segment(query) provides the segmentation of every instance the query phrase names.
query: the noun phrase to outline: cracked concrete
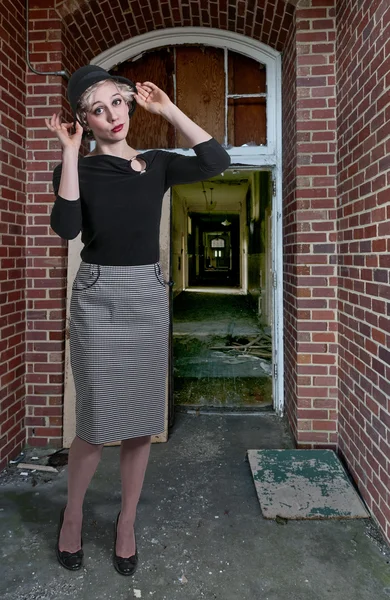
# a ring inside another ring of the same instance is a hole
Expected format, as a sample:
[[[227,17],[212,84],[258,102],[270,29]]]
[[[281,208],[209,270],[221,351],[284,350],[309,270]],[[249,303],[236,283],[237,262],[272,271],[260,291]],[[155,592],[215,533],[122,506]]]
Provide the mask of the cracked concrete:
[[[125,578],[116,573],[111,562],[114,522],[120,503],[118,447],[105,448],[103,457],[86,497],[83,532],[86,568],[74,573],[64,570],[56,561],[54,548],[59,510],[65,501],[66,467],[57,474],[30,474],[24,477],[15,469],[7,470],[0,478],[1,503],[0,520],[2,575],[0,582],[0,597],[4,600],[127,600],[134,598],[150,598],[154,600],[345,600],[387,600],[390,596],[389,552],[372,520],[302,521],[274,522],[262,518],[245,451],[251,448],[288,448],[293,446],[285,423],[271,413],[253,415],[178,415],[168,443],[153,446],[138,513],[136,527],[140,559],[140,566],[134,578]]]

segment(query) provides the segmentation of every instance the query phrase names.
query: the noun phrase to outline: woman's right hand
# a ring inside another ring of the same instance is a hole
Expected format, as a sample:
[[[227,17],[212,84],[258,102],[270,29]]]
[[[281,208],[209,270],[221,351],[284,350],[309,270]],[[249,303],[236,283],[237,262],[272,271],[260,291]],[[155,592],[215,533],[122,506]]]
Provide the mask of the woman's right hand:
[[[76,122],[76,131],[73,133],[70,132],[73,127],[73,123],[67,123],[65,122],[61,123],[61,112],[53,114],[49,121],[48,117],[45,121],[47,128],[56,135],[60,142],[63,150],[72,150],[78,153],[82,140],[83,128],[77,120]]]

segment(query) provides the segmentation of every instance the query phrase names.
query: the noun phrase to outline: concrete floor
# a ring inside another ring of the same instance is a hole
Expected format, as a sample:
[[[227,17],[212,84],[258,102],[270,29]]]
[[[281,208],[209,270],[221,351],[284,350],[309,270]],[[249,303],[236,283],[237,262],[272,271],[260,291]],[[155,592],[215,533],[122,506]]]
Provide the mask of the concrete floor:
[[[118,448],[105,448],[104,456],[87,494],[83,532],[86,568],[74,573],[65,570],[55,561],[54,548],[59,510],[65,501],[66,468],[54,475],[31,475],[24,477],[15,469],[7,470],[0,478],[1,508],[0,512],[1,562],[0,597],[4,600],[127,600],[138,597],[159,600],[385,600],[390,597],[389,552],[370,520],[338,521],[291,521],[281,524],[263,519],[246,457],[247,449],[292,447],[291,441],[284,422],[270,413],[256,416],[201,415],[197,416],[179,414],[168,443],[153,446],[137,518],[137,530],[140,564],[134,579],[119,576],[112,567],[113,525],[120,503]]]
[[[183,292],[173,300],[173,335],[194,335],[198,337],[204,335],[208,336],[212,335],[224,337],[229,336],[239,336],[256,335],[260,330],[258,320],[247,296],[226,294]]]

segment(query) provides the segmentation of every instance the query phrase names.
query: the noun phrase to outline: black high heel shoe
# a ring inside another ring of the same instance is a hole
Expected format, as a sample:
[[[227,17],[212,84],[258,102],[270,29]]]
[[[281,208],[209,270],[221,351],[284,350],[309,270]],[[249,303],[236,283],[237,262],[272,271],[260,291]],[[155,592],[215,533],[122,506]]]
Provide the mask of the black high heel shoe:
[[[56,552],[57,558],[60,564],[66,569],[74,571],[80,569],[82,565],[83,557],[83,548],[82,550],[83,542],[81,538],[81,549],[74,553],[59,550],[59,539],[61,530],[63,523],[64,518],[65,506],[61,511],[60,516],[60,520],[58,528],[56,548]]]
[[[114,547],[113,554],[113,563],[115,568],[120,575],[130,576],[134,574],[137,568],[138,564],[138,555],[136,537],[135,535],[135,544],[136,548],[135,551],[135,555],[125,558],[117,556],[116,552],[117,530],[120,513],[118,514],[115,525]]]

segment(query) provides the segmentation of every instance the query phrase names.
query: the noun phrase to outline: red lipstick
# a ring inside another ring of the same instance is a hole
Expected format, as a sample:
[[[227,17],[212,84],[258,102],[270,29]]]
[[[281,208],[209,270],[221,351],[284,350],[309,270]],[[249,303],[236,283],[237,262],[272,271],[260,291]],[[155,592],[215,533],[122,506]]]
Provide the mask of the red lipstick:
[[[122,130],[123,128],[123,124],[119,125],[112,129],[112,132],[118,132]]]

